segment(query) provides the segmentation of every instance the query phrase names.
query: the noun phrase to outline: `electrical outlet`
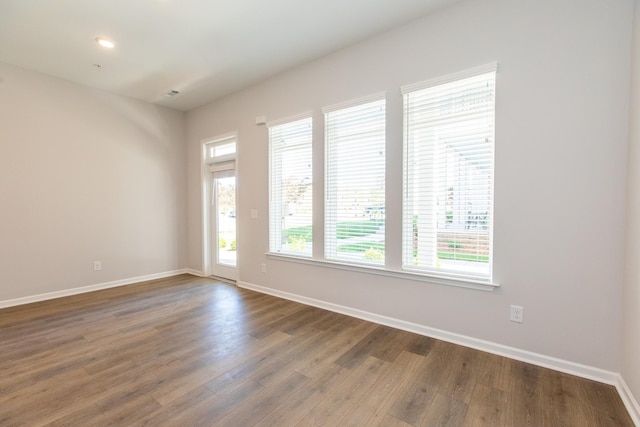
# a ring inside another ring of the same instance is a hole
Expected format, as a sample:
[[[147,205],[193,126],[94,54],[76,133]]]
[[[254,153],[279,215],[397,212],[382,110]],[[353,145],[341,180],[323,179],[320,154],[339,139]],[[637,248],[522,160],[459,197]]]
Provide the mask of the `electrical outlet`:
[[[256,209],[251,209],[250,214],[250,218],[253,219],[257,219],[258,217],[258,210]]]
[[[262,273],[266,273],[267,271],[267,265],[266,263],[262,263],[261,266],[261,271]]]
[[[94,271],[101,271],[102,269],[101,261],[94,261]]]
[[[523,323],[523,306],[511,305],[510,308],[510,320],[514,322],[521,323]]]

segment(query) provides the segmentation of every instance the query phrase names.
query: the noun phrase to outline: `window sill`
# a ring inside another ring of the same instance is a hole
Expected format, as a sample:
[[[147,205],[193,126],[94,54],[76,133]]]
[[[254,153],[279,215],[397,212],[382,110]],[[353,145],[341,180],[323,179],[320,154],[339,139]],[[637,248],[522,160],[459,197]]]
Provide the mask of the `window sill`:
[[[418,272],[404,271],[388,270],[382,267],[366,265],[349,264],[331,261],[299,257],[274,253],[266,253],[268,258],[281,261],[298,263],[326,268],[331,268],[383,276],[430,283],[486,291],[492,291],[501,285],[488,281],[472,279],[448,277],[424,274]]]

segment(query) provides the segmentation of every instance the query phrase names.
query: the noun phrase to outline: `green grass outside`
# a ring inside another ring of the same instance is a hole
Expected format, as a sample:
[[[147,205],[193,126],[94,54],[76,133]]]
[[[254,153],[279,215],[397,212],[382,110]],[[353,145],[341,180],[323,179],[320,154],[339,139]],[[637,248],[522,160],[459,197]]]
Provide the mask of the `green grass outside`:
[[[367,220],[363,221],[352,221],[342,222],[337,225],[337,239],[341,239],[366,236],[374,233],[384,224],[384,220]],[[481,255],[447,252],[438,252],[438,258],[442,260],[454,260],[476,262],[488,263],[490,258],[486,255]],[[364,252],[371,248],[384,252],[384,243],[376,242],[361,242],[353,244],[343,245],[338,247],[338,251],[355,253]],[[288,241],[290,237],[298,240],[303,239],[308,242],[311,241],[312,233],[312,226],[304,226],[302,227],[295,227],[284,230],[282,236],[284,242]]]
[[[361,237],[376,233],[379,228],[383,225],[384,221],[380,220],[367,220],[365,221],[358,221],[342,222],[337,224],[337,239],[343,239],[353,237]]]
[[[353,244],[343,245],[338,247],[338,252],[348,252],[353,253],[364,252],[369,249],[376,249],[385,252],[384,243],[376,242],[361,242]],[[438,258],[442,260],[455,260],[488,263],[489,257],[485,255],[479,255],[459,253],[438,252]]]
[[[303,239],[306,241],[311,241],[312,235],[312,226],[304,226],[300,227],[295,227],[287,229],[282,231],[282,238],[284,242],[288,241],[289,237],[297,239]]]
[[[438,258],[442,260],[454,260],[467,261],[489,263],[489,257],[485,255],[481,255],[458,253],[442,252],[438,252]]]
[[[376,249],[384,252],[384,243],[376,242],[360,242],[358,243],[338,246],[338,252],[348,252],[353,253],[364,252],[370,249]]]
[[[337,239],[343,239],[353,237],[359,237],[373,234],[383,225],[384,221],[380,220],[367,220],[363,221],[351,221],[341,222],[337,224]],[[307,241],[311,241],[312,235],[312,226],[295,227],[284,230],[282,234],[283,241],[287,241],[289,237],[293,237],[297,239],[303,239]]]

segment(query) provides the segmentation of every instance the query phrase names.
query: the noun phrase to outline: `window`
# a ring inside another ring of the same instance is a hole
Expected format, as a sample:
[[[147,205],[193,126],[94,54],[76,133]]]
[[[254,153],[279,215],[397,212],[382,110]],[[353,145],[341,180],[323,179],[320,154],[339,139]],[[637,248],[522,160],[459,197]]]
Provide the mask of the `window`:
[[[312,156],[312,113],[269,124],[270,186],[269,256],[306,264],[321,265],[376,274],[486,290],[494,289],[492,239],[493,234],[495,86],[497,63],[402,88],[404,112],[389,118],[395,129],[402,125],[404,133],[402,183],[402,211],[391,209],[389,221],[403,226],[386,230],[386,102],[384,93],[324,108],[324,159]],[[312,212],[312,171],[314,161],[316,167],[324,168],[324,187],[316,190],[317,201],[323,196],[324,210]],[[402,251],[386,254],[385,240],[401,243]],[[324,248],[324,253],[313,254],[312,245],[315,236],[317,249]]]
[[[211,149],[210,153],[210,157],[219,157],[234,154],[236,153],[235,141],[224,143],[218,145],[214,145]]]
[[[269,207],[270,223],[269,247],[271,252],[305,256],[312,256],[312,118],[303,119],[276,125],[269,124],[270,182],[270,203]]]
[[[377,95],[374,101],[354,105],[325,108],[326,187],[325,192],[325,258],[331,260],[384,265],[385,237],[385,100]]]
[[[494,152],[494,103],[496,66],[492,65],[432,82],[403,88],[404,104],[404,145],[403,268],[426,273],[464,278],[490,280],[492,272],[492,239]]]
[[[206,143],[205,148],[205,161],[210,164],[213,163],[217,163],[226,161],[230,159],[232,160],[235,158],[236,148],[236,143],[235,136],[231,136],[227,137],[224,137],[218,140]]]

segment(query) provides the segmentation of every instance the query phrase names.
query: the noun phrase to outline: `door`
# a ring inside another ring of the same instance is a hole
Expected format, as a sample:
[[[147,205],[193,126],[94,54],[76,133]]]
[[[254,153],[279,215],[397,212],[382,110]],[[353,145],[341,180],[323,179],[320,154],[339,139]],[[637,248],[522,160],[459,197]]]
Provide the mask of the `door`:
[[[236,228],[236,181],[235,168],[211,172],[212,203],[211,216],[211,257],[212,275],[232,280],[237,280],[236,251],[237,247]]]

